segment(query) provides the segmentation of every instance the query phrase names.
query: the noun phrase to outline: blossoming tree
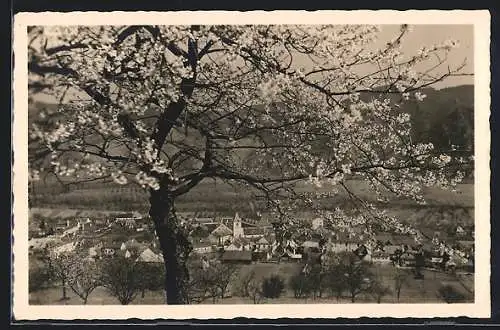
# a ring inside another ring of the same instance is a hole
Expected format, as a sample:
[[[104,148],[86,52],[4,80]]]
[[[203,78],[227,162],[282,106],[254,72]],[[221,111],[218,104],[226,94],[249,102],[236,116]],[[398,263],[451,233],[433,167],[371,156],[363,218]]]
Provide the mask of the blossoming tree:
[[[316,196],[313,189],[306,192],[295,189],[301,181],[344,189],[356,205],[370,215],[351,219],[366,226],[368,234],[374,223],[404,231],[406,227],[394,219],[386,217],[356,195],[344,182],[353,175],[369,183],[381,198],[387,197],[386,191],[422,202],[421,188],[427,186],[453,187],[461,178],[461,171],[446,171],[451,155],[436,154],[432,145],[412,142],[409,115],[402,112],[398,106],[409,99],[422,100],[421,88],[459,73],[463,66],[441,70],[446,63],[446,55],[457,43],[452,41],[421,49],[417,54],[406,56],[401,53],[401,43],[410,31],[405,24],[391,41],[380,47],[375,43],[379,27],[356,25],[328,26],[284,25],[220,26],[101,26],[29,27],[29,88],[51,94],[61,100],[58,112],[33,119],[30,129],[30,170],[32,180],[49,171],[75,181],[85,181],[111,178],[118,184],[137,182],[149,191],[150,213],[165,259],[167,304],[177,304],[186,302],[185,284],[187,280],[186,261],[190,248],[185,232],[175,216],[174,202],[203,180],[213,178],[244,185],[262,194],[277,213],[283,231],[292,230],[294,223],[286,214],[296,206],[311,204]]]

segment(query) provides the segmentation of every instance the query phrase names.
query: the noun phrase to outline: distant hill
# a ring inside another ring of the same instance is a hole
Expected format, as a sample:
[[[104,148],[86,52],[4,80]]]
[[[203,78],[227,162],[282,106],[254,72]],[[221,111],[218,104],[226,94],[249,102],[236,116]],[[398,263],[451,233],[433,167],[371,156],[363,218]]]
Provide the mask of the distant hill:
[[[470,85],[462,85],[464,86],[451,87],[439,90],[427,89],[423,91],[427,96],[423,102],[408,102],[404,108],[412,117],[412,125],[414,138],[420,142],[431,142],[439,149],[448,150],[454,145],[457,149],[467,151],[472,155],[474,151],[474,86]]]
[[[401,110],[411,115],[411,119],[413,136],[414,141],[426,143],[431,142],[439,150],[450,150],[453,144],[456,149],[466,151],[473,155],[474,147],[474,85],[462,85],[460,86],[450,87],[438,90],[431,88],[422,89],[421,93],[426,95],[426,98],[421,102],[411,99],[402,103]],[[366,93],[361,95],[362,100],[368,101],[374,98],[388,98],[387,94],[382,95],[378,95],[371,93]],[[401,95],[395,94],[389,97],[395,102],[401,102]]]

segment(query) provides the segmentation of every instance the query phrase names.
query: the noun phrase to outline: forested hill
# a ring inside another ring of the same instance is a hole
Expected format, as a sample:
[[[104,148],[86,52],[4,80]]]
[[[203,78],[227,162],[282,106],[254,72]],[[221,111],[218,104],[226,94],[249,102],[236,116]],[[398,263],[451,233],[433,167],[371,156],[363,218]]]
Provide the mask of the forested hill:
[[[410,101],[405,103],[404,110],[411,115],[412,121],[413,137],[420,142],[431,142],[439,149],[444,150],[448,150],[454,145],[459,150],[468,151],[472,156],[474,149],[474,86],[470,85],[465,85],[438,90],[429,88],[422,91],[427,96],[423,102]]]

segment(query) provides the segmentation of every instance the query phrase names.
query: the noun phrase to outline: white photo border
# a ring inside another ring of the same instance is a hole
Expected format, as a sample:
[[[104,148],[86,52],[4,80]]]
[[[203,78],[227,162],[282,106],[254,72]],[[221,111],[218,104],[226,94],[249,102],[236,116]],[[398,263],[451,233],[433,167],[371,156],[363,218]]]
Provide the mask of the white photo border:
[[[77,12],[61,13],[53,12],[16,14],[14,18],[14,54],[13,145],[13,281],[13,316],[15,320],[57,319],[62,320],[85,319],[204,319],[245,317],[258,319],[293,318],[334,318],[389,317],[401,318],[456,317],[464,316],[482,318],[490,317],[490,153],[490,13],[486,10],[410,10],[406,11],[386,10],[356,10],[352,11],[252,11],[246,12],[218,11],[140,12]],[[474,303],[458,304],[312,304],[262,305],[187,305],[177,306],[157,305],[99,306],[95,305],[77,306],[47,306],[29,305],[28,276],[28,132],[27,26],[40,25],[124,25],[147,24],[173,25],[182,24],[358,24],[455,24],[474,24],[475,154],[475,295]]]

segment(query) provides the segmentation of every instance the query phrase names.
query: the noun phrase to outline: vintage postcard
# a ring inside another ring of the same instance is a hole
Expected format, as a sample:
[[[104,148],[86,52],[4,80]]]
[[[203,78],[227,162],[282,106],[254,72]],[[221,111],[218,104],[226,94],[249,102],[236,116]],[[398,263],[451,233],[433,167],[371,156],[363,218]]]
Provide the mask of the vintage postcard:
[[[58,319],[199,319],[222,318],[490,317],[490,129],[490,17],[488,11],[415,11],[125,12],[18,13],[14,18],[13,201],[13,311],[15,320]]]

